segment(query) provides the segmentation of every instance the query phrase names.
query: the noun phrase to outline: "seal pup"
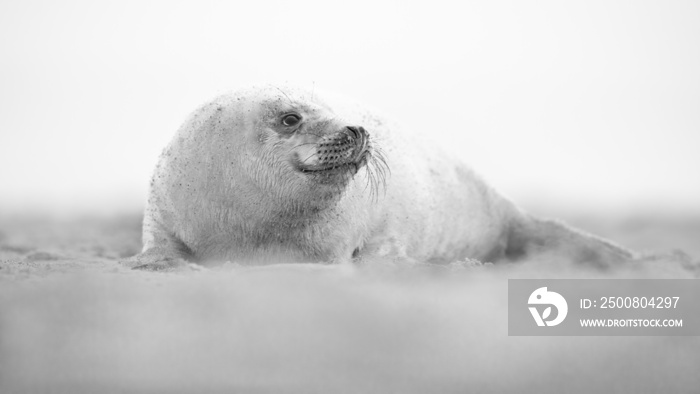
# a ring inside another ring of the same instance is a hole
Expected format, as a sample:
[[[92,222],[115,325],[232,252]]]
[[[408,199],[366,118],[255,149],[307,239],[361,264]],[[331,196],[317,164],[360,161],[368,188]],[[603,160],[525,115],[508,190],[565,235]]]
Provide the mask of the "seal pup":
[[[143,225],[143,251],[129,260],[129,265],[146,269],[166,269],[190,262],[204,264],[228,261],[253,265],[286,262],[325,263],[399,261],[441,264],[469,258],[486,262],[515,261],[549,254],[565,260],[604,266],[632,258],[632,254],[623,248],[555,221],[538,219],[526,213],[491,188],[466,165],[431,143],[428,132],[412,133],[394,125],[357,106],[297,88],[266,86],[249,88],[221,96],[196,110],[177,132],[161,155],[152,178]]]

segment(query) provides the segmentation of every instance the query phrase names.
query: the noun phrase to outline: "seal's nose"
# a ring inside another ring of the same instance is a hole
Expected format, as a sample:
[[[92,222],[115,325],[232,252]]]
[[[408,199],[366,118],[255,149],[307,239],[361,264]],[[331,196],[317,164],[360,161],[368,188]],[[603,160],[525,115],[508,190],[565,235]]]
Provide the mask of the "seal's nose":
[[[362,137],[367,135],[366,131],[363,127],[359,126],[347,126],[346,129],[350,131],[352,135],[355,139],[359,139]]]

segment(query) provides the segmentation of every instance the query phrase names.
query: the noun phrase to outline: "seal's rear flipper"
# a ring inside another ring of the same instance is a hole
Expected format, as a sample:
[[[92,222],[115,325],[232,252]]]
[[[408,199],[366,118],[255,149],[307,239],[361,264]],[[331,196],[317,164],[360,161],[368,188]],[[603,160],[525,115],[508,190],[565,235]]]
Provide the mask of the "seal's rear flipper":
[[[544,220],[526,216],[521,220],[513,222],[509,229],[507,246],[505,251],[506,259],[512,261],[528,259],[547,258],[561,259],[563,263],[565,261],[588,264],[601,268],[608,268],[634,259],[633,253],[611,242],[587,233],[569,227],[562,223],[551,220]]]

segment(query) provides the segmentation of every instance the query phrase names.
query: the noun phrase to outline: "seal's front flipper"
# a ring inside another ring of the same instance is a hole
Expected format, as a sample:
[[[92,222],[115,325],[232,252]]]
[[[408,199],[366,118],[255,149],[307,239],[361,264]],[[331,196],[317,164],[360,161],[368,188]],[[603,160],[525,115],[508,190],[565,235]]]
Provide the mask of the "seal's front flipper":
[[[162,260],[154,262],[147,263],[135,266],[131,269],[137,270],[156,271],[176,271],[185,269],[188,267],[188,263],[184,260],[178,259],[176,260]]]
[[[539,219],[528,216],[510,225],[505,255],[508,260],[518,260],[544,258],[587,264],[600,268],[609,268],[622,263],[631,261],[635,258],[632,252],[611,242],[587,233],[571,228],[564,224],[556,221]]]
[[[152,248],[121,262],[123,264],[133,269],[153,271],[173,271],[185,269],[189,266],[189,262],[182,256],[156,248]]]

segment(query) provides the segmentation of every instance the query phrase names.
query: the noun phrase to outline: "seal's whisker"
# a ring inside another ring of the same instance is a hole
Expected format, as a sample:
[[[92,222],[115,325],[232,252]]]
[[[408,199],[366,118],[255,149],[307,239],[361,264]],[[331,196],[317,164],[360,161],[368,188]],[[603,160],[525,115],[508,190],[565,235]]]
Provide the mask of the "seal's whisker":
[[[377,199],[379,196],[380,188],[385,195],[386,191],[386,182],[385,180],[386,178],[383,172],[378,172],[378,174],[376,178],[375,179],[375,188],[377,196]]]
[[[385,158],[383,157],[381,153],[377,153],[376,156],[375,156],[379,166],[381,166],[384,170],[389,171],[391,171],[390,170]]]
[[[364,191],[365,189],[366,191],[369,186],[370,188],[372,173],[371,168],[368,164],[366,167],[366,179]]]
[[[371,193],[371,197],[372,201],[376,203],[378,200],[378,186],[376,173],[373,170],[372,174]]]
[[[381,163],[378,162],[375,157],[372,157],[371,164],[373,168],[376,172],[378,176],[383,177],[383,169]]]
[[[375,157],[380,161],[382,165],[389,173],[390,174],[391,172],[383,152],[381,149],[378,149],[374,150]]]
[[[376,160],[374,161],[381,175],[381,179],[384,190],[386,193],[386,184],[387,172],[390,177],[391,173],[391,170],[382,151],[378,149],[373,153],[375,153],[374,157]]]
[[[369,186],[370,189],[370,199],[373,195],[374,181],[373,179],[374,175],[372,169],[370,165],[367,165],[366,170],[366,182],[364,191],[365,189],[365,192]]]
[[[379,181],[381,181],[381,185],[384,193],[386,193],[386,171],[387,167],[381,162],[376,161],[372,161],[378,174],[377,189],[379,188]]]
[[[291,99],[283,90],[276,86],[273,87],[276,89],[285,96],[291,105],[294,105],[294,103]]]
[[[370,177],[371,182],[370,197],[373,202],[377,202],[378,200],[378,175],[376,171],[376,165],[372,161],[370,166],[369,164],[368,166]]]

